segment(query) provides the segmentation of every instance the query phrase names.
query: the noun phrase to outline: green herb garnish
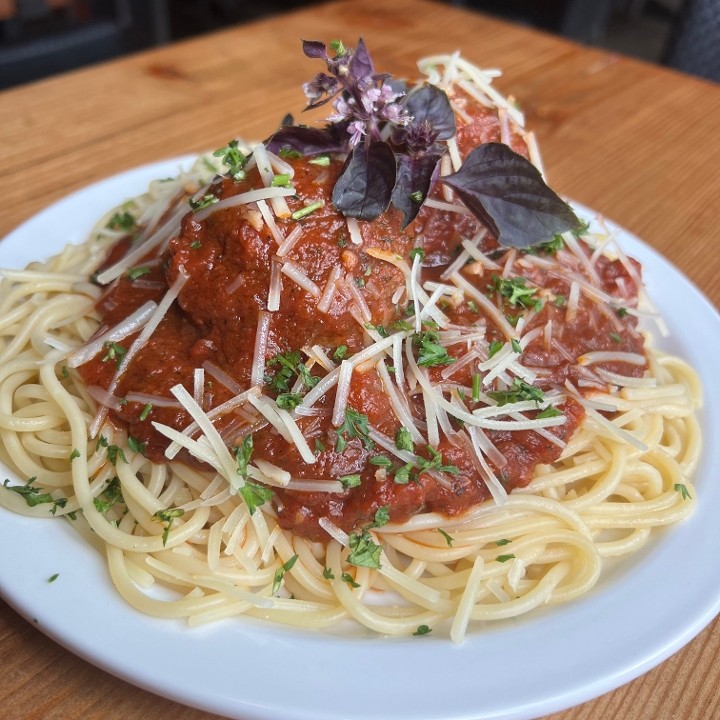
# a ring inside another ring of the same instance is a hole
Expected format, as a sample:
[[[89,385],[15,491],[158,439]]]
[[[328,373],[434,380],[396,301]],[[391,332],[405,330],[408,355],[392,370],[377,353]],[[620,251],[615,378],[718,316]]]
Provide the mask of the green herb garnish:
[[[435,331],[432,330],[414,334],[414,343],[420,347],[417,363],[419,366],[430,367],[442,365],[448,365],[455,362],[455,358],[450,356],[445,348],[439,343],[439,334]]]
[[[529,384],[518,378],[514,378],[513,385],[505,390],[488,392],[487,395],[496,401],[498,406],[502,406],[509,403],[513,403],[525,400],[530,400],[534,401],[538,404],[544,400],[544,394],[541,389]]]
[[[207,194],[202,197],[196,200],[190,198],[188,202],[189,202],[190,208],[194,211],[199,211],[207,208],[215,203],[219,202],[219,198],[212,194]]]
[[[338,480],[344,488],[351,488],[359,486],[361,483],[361,478],[360,474],[352,474],[339,477]]]
[[[336,430],[337,433],[336,452],[342,452],[347,444],[347,439],[352,439],[359,438],[367,449],[371,449],[375,445],[369,436],[370,430],[369,422],[367,416],[358,412],[352,408],[348,407],[345,413],[345,420]]]
[[[126,272],[126,276],[132,281],[133,281],[144,275],[149,274],[152,270],[148,267],[143,266],[139,267],[132,268]]]
[[[230,176],[237,181],[244,179],[245,175],[244,167],[247,161],[247,157],[242,152],[239,148],[239,144],[237,140],[231,140],[226,146],[217,150],[212,154],[216,157],[221,157],[223,164],[227,166]]]
[[[114,342],[108,341],[103,344],[103,349],[105,349],[106,353],[102,358],[102,362],[115,361],[117,367],[120,367],[127,351],[124,347]]]
[[[367,529],[365,529],[360,533],[350,533],[348,537],[348,543],[351,551],[347,558],[348,563],[358,566],[376,569],[380,569],[380,555],[382,550],[381,546],[375,543]]]
[[[276,570],[273,581],[272,590],[272,594],[275,595],[281,586],[285,573],[291,570],[298,558],[298,554],[294,554],[289,560]]]
[[[51,504],[50,513],[55,516],[58,508],[64,508],[68,501],[66,497],[56,498],[49,493],[43,492],[38,488],[33,485],[37,478],[32,476],[25,485],[9,485],[10,481],[6,479],[2,486],[18,494],[24,498],[29,507],[34,507],[43,504]]]
[[[398,430],[395,437],[395,445],[397,449],[410,452],[414,452],[414,445],[411,434],[403,425]]]
[[[324,200],[320,200],[315,202],[311,203],[296,211],[291,214],[291,218],[294,220],[299,220],[304,218],[308,216],[324,206]]]
[[[93,502],[96,509],[99,513],[104,514],[108,512],[116,503],[124,503],[124,500],[119,479],[116,475],[108,484],[98,496],[94,498]]]
[[[165,523],[165,528],[162,535],[163,546],[165,546],[169,537],[169,534],[175,519],[181,517],[185,514],[185,510],[178,508],[173,508],[171,509],[161,510],[154,513],[152,517],[158,521]]]
[[[130,231],[136,226],[136,218],[128,211],[114,213],[107,224],[108,229]]]

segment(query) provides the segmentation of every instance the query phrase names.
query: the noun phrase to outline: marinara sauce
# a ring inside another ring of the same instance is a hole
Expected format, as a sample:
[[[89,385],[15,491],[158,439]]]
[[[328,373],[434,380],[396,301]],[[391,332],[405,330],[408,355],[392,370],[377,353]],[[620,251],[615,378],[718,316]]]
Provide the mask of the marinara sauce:
[[[414,322],[407,296],[398,290],[406,285],[405,273],[379,256],[388,253],[408,261],[413,247],[425,249],[420,283],[436,279],[457,256],[463,240],[473,237],[481,227],[471,215],[426,207],[404,231],[399,212],[391,208],[374,222],[359,222],[362,244],[352,242],[346,219],[333,208],[330,197],[343,160],[334,158],[326,168],[311,163],[305,158],[290,158],[296,195],[287,200],[292,211],[316,202],[323,205],[302,219],[275,219],[285,237],[300,222],[302,235],[285,258],[277,258],[278,245],[256,206],[246,205],[214,211],[201,221],[189,209],[179,232],[160,255],[149,255],[141,283],[129,273],[118,279],[96,303],[103,328],[113,327],[148,300],[159,302],[182,271],[189,279],[146,345],[133,358],[114,390],[121,404],[109,413],[114,421],[145,446],[145,455],[161,463],[169,441],[152,426],[153,421],[182,431],[192,420],[179,404],[148,404],[126,399],[138,393],[173,399],[170,389],[180,382],[192,393],[195,368],[206,367],[203,406],[206,411],[233,397],[237,388],[249,389],[259,313],[266,311],[273,263],[293,262],[321,292],[334,268],[342,268],[341,279],[327,312],[318,311],[318,297],[283,274],[279,311],[272,312],[265,361],[265,395],[276,398],[282,393],[281,358],[307,360],[302,349],[318,346],[337,361],[361,351],[367,345],[366,326],[390,332]],[[313,414],[296,417],[297,424],[317,458],[313,465],[304,462],[295,446],[246,408],[214,422],[231,448],[252,431],[254,459],[265,459],[301,480],[353,478],[352,486],[339,493],[274,490],[274,504],[281,526],[315,541],[328,539],[317,520],[324,516],[347,531],[371,520],[379,507],[387,506],[393,523],[429,510],[457,516],[490,496],[470,444],[461,434],[445,436],[434,450],[451,472],[432,473],[415,468],[404,481],[395,471],[403,464],[364,435],[331,423],[335,389],[315,403]],[[633,316],[615,317],[583,294],[571,315],[564,306],[571,291],[569,277],[558,271],[551,251],[535,253],[547,262],[522,264],[524,253],[499,247],[494,238],[486,234],[478,248],[502,269],[494,274],[473,261],[458,272],[512,320],[522,313],[495,292],[510,252],[514,253],[511,277],[521,277],[536,290],[537,308],[525,318],[523,332],[543,328],[524,350],[520,361],[537,373],[536,386],[545,391],[579,380],[577,357],[594,350],[644,353]],[[566,422],[550,429],[557,443],[534,431],[485,431],[506,462],[493,470],[508,491],[528,484],[537,464],[554,462],[584,415],[582,407],[569,397],[560,407]],[[347,407],[388,438],[395,438],[401,426],[374,365],[353,371]],[[501,141],[497,114],[458,94],[453,100],[463,108],[456,137],[461,154],[482,143]],[[619,287],[633,304],[639,288],[622,262],[593,257],[597,290],[618,296]],[[488,344],[507,340],[476,302],[443,303],[442,308],[454,327],[483,327]],[[103,351],[79,369],[87,385],[108,389],[117,369]],[[207,191],[221,200],[263,185],[256,168],[242,182],[218,176]],[[468,389],[472,384],[472,362],[445,376],[453,361],[427,369],[432,382]],[[425,424],[422,394],[407,387],[404,400],[421,430]],[[629,375],[641,374],[644,367],[614,362],[603,367]],[[118,260],[129,248],[128,238],[111,249],[106,266]],[[455,363],[468,351],[465,342],[444,348]],[[290,373],[288,390],[308,391],[299,374]],[[206,369],[218,368],[235,382],[233,390]],[[583,273],[583,263],[565,252],[573,274]],[[521,137],[512,135],[511,145],[518,153],[528,152]],[[356,298],[360,292],[371,318],[364,320]],[[434,453],[418,444],[414,452],[430,461]],[[307,371],[311,377],[323,377],[327,371],[314,366]],[[547,323],[551,322],[554,344],[547,344]],[[180,454],[180,461],[197,464],[189,455]]]

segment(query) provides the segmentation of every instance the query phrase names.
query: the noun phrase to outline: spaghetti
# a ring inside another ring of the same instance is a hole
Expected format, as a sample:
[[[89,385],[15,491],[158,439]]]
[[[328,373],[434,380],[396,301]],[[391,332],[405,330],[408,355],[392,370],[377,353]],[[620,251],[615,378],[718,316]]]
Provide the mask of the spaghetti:
[[[86,242],[23,271],[4,270],[0,295],[0,457],[26,484],[5,483],[0,502],[13,511],[40,517],[65,517],[106,555],[112,582],[127,601],[142,612],[161,617],[186,617],[191,626],[243,614],[305,628],[329,628],[351,618],[379,634],[420,634],[442,626],[459,642],[471,623],[519,616],[539,606],[572,600],[594,587],[606,559],[633,553],[646,543],[653,528],[678,522],[692,511],[695,492],[690,480],[702,445],[694,411],[702,400],[698,380],[685,361],[647,349],[635,323],[644,314],[638,266],[618,249],[602,221],[529,252],[501,247],[472,219],[453,190],[432,194],[418,218],[424,243],[409,232],[384,246],[364,222],[342,218],[321,199],[338,161],[310,164],[256,147],[249,161],[233,165],[236,142],[220,153],[201,157],[194,168],[109,212]],[[445,88],[458,120],[458,132],[448,140],[448,174],[462,166],[467,137],[493,118],[492,132],[540,165],[536,147],[516,107],[490,86],[494,71],[480,71],[455,55],[420,62],[430,82]],[[244,341],[237,364],[199,351],[194,334],[179,360],[167,349],[172,326],[187,336],[181,313],[193,314],[193,326],[211,327],[220,298],[239,297],[259,276],[266,285],[263,304],[245,313],[237,331]],[[215,301],[203,306],[190,254],[213,240],[200,231],[227,217],[260,243],[265,265],[235,273],[217,257]],[[345,327],[344,343],[280,334],[284,315],[308,307],[315,311],[317,327]],[[347,241],[330,268],[311,260],[313,223],[341,224]],[[138,380],[164,365],[175,367],[181,383],[159,375],[145,383]],[[389,305],[404,308],[392,326],[383,320]],[[125,291],[134,293],[133,308],[119,302]],[[287,343],[306,339],[293,357]],[[244,178],[214,179],[229,169]],[[463,227],[450,244],[447,228]]]

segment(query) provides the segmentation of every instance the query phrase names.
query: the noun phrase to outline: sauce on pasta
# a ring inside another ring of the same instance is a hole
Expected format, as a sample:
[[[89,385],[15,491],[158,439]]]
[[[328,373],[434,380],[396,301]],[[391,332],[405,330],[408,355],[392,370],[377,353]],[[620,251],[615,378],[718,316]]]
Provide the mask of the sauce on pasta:
[[[391,209],[375,221],[361,224],[362,247],[350,242],[345,218],[333,208],[330,197],[343,161],[335,158],[324,168],[304,158],[288,158],[294,174],[291,209],[320,202],[324,205],[303,219],[277,219],[278,228],[286,235],[300,227],[300,237],[283,261],[295,264],[317,288],[325,287],[334,268],[340,268],[339,289],[326,312],[318,311],[318,296],[285,277],[278,311],[272,313],[265,356],[267,393],[279,397],[275,378],[283,369],[275,359],[319,344],[330,357],[341,347],[348,358],[365,348],[366,325],[389,333],[408,326],[413,308],[404,295],[393,303],[393,297],[405,281],[402,271],[384,259],[388,253],[406,259],[416,246],[426,253],[417,282],[435,281],[481,227],[473,217],[431,207],[423,208],[416,221],[401,231],[401,212]],[[97,302],[103,328],[112,327],[149,300],[159,302],[182,270],[189,277],[164,319],[121,378],[114,394],[120,399],[136,393],[172,397],[169,390],[179,382],[192,389],[194,369],[212,362],[244,389],[249,388],[259,313],[267,310],[268,290],[278,245],[269,227],[244,206],[219,210],[199,222],[190,210],[183,219],[181,231],[164,252],[141,259],[150,265],[140,279],[125,275]],[[360,481],[340,494],[276,490],[280,526],[313,539],[328,539],[317,519],[327,517],[346,532],[371,520],[380,507],[388,507],[391,521],[400,523],[418,512],[435,511],[458,516],[490,496],[469,445],[443,438],[434,449],[454,471],[443,486],[428,472],[416,471],[405,483],[371,463],[379,448],[361,437],[349,438],[341,452],[335,450],[337,431],[330,419],[335,394],[331,391],[315,406],[317,414],[297,419],[300,430],[315,449],[317,461],[310,466],[271,424],[254,431],[254,457],[266,460],[301,479],[333,480],[359,474]],[[636,317],[608,318],[591,299],[582,299],[570,320],[564,303],[570,292],[570,280],[561,272],[563,263],[579,263],[567,252],[533,250],[544,265],[513,265],[511,255],[522,261],[523,254],[500,246],[489,233],[476,246],[500,268],[495,273],[471,263],[459,271],[476,290],[488,296],[513,323],[525,316],[524,333],[552,322],[559,351],[539,336],[523,348],[522,363],[540,372],[534,386],[543,391],[563,385],[580,355],[593,351],[643,353]],[[488,430],[489,438],[507,462],[494,469],[507,491],[528,484],[538,463],[554,462],[585,413],[572,398],[560,406],[567,420],[553,430],[558,444],[531,430]],[[169,440],[154,429],[153,421],[181,430],[192,421],[182,408],[158,407],[143,416],[144,403],[130,401],[111,414],[145,445],[147,456],[162,463]],[[375,368],[353,373],[347,404],[383,434],[394,439],[401,427]],[[467,97],[456,97],[463,110],[457,133],[459,151],[466,155],[476,144],[500,140],[498,114]],[[444,301],[441,306],[452,327],[483,329],[487,348],[506,339],[489,316],[474,303]],[[599,257],[594,262],[600,291],[617,295],[619,278],[629,304],[637,303],[636,283],[620,261]],[[215,180],[206,193],[223,200],[263,186],[256,167],[242,183],[227,178]],[[107,388],[116,373],[104,350],[79,370],[89,385]],[[428,368],[431,382],[438,383],[465,354],[467,341],[443,344],[450,359]],[[208,373],[203,397],[206,410],[228,400],[235,393]],[[255,426],[251,418],[237,428],[238,415],[228,415],[217,423],[231,445]],[[497,288],[504,281],[526,286],[533,306],[504,298]],[[446,377],[460,389],[472,386],[472,362]],[[642,374],[645,366],[613,362],[603,367],[633,376]],[[413,416],[423,418],[422,394],[407,394]],[[363,296],[370,317],[358,323],[357,292]],[[524,142],[516,136],[512,145],[526,152]],[[428,451],[420,446],[417,453],[429,460]],[[112,250],[109,265],[123,252]]]

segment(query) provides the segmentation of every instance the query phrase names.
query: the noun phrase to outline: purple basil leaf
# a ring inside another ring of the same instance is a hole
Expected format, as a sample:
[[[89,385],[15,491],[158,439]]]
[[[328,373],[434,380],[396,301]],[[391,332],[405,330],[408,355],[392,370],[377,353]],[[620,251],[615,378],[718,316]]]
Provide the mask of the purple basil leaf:
[[[302,43],[304,53],[307,57],[311,58],[328,59],[326,45],[319,41],[309,41],[303,40]]]
[[[294,150],[306,156],[324,153],[347,152],[348,135],[344,127],[333,125],[326,129],[297,126],[282,127],[264,143],[270,152],[277,153],[282,149]]]
[[[405,99],[404,107],[413,118],[413,124],[420,124],[427,123],[436,135],[437,140],[446,140],[453,137],[456,131],[455,116],[445,92],[432,85],[425,85],[411,92]]]
[[[321,72],[317,74],[313,80],[302,87],[309,102],[305,109],[306,110],[322,106],[334,98],[341,88],[341,82],[336,78]]]
[[[427,153],[416,157],[403,154],[397,156],[397,177],[391,200],[393,205],[403,212],[403,229],[414,220],[427,196],[441,155],[440,153]]]
[[[476,148],[469,154],[458,172],[439,179],[455,190],[468,208],[491,230],[501,244],[505,246],[525,248],[550,240],[553,236],[578,227],[580,223],[569,206],[563,201],[546,185],[537,169],[526,159],[502,143],[485,143]]]
[[[357,46],[351,56],[349,67],[350,75],[358,79],[365,77],[373,76],[375,72],[373,63],[370,57],[363,39],[360,38]]]
[[[390,86],[394,93],[399,94],[405,94],[407,91],[407,84],[406,80],[393,78],[392,76],[388,76],[384,83]]]
[[[373,220],[386,210],[389,205],[396,177],[396,163],[394,154],[388,143],[375,141],[366,146],[364,142],[356,146],[346,162],[342,172],[333,189],[332,200],[336,209],[346,216],[353,217],[364,220]]]

